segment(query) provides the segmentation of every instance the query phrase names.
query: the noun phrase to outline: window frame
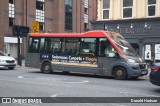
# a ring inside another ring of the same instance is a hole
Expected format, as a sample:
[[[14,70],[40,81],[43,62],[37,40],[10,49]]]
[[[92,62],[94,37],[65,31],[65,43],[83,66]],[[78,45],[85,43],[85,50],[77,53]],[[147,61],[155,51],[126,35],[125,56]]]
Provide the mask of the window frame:
[[[132,6],[124,7],[123,4],[124,0],[122,0],[122,19],[132,19],[133,18],[133,14],[134,4],[134,0],[132,0],[133,2]],[[132,11],[132,16],[130,17],[124,17],[124,9],[130,9],[131,7]]]
[[[35,18],[36,22],[37,22],[41,23],[39,25],[41,31],[45,31],[45,0],[36,0],[36,11]],[[37,2],[39,2],[43,3],[43,9],[41,9],[37,8]],[[42,26],[43,24],[43,28]]]
[[[65,6],[64,11],[65,15],[64,20],[65,18],[64,25],[64,30],[67,31],[73,31],[73,0],[71,0],[71,7],[72,5],[71,10],[72,8],[71,12],[67,11],[66,6],[68,2],[69,1],[65,0],[64,3],[64,8]],[[68,5],[69,5],[69,4],[68,3]],[[71,16],[70,17],[70,15],[71,15]],[[71,23],[71,24],[70,25],[70,23]]]
[[[156,0],[156,4],[148,4],[148,0],[146,2],[146,6],[147,10],[146,8],[147,12],[146,15],[148,15],[146,16],[150,18],[151,17],[156,17],[157,8],[156,10],[157,4],[157,0]],[[155,15],[153,16],[149,16],[149,7],[151,6],[155,6]]]
[[[110,4],[109,2],[109,8],[105,8],[105,10],[103,6],[104,0],[102,0],[102,19],[105,20],[109,20],[110,18],[110,12],[111,0],[109,0]],[[104,11],[105,11],[108,10],[109,11],[108,16],[109,14],[108,19],[105,19],[104,16]]]
[[[8,23],[9,27],[12,27],[14,25],[15,15],[15,3],[14,5],[15,1],[13,0],[12,1],[11,3],[10,0],[9,0],[8,5],[8,18],[9,22],[8,20],[9,25]],[[12,21],[12,25],[11,23]]]

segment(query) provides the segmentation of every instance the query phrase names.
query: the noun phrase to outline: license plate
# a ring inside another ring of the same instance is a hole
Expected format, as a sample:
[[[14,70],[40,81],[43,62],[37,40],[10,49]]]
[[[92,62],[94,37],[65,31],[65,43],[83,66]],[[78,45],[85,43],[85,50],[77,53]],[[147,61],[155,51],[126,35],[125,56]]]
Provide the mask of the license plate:
[[[142,74],[146,74],[147,72],[146,71],[142,71]]]

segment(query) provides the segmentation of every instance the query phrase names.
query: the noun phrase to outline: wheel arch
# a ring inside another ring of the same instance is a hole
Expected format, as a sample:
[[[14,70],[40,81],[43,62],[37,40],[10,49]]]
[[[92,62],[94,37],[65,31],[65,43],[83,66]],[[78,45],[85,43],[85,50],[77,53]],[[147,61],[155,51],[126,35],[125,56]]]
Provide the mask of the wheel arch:
[[[121,67],[125,69],[126,71],[127,77],[128,75],[127,68],[125,66],[121,65],[117,65],[113,67],[112,68],[111,72],[112,71],[111,73],[113,77],[114,71],[117,67]]]
[[[47,62],[50,63],[51,66],[51,61],[47,59],[46,59],[42,61],[41,64],[40,70],[43,72],[42,70],[43,64]]]

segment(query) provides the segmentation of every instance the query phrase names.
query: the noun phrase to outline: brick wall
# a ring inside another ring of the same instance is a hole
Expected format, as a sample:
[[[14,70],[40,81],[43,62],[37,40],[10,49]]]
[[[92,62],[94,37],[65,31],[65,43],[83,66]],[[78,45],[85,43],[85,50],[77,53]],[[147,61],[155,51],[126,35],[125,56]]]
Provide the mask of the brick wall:
[[[48,32],[49,30],[53,33],[64,33],[65,31],[65,9],[64,0],[45,0],[45,31],[42,32]],[[30,29],[32,28],[32,22],[35,21],[36,7],[36,0],[20,0],[15,0],[15,25],[27,26],[31,28]],[[8,4],[9,6],[8,0],[0,0],[0,42],[0,50],[3,51],[4,49],[4,36],[12,36],[12,27],[9,27],[8,8]],[[83,32],[84,26],[83,18],[84,16],[84,6],[83,4],[84,0],[73,0],[73,32],[76,33]],[[89,2],[89,20],[93,19],[98,14],[94,11],[97,11],[97,4],[95,4],[97,0],[88,0]],[[21,51],[23,59],[25,57],[26,47],[26,38],[23,38],[23,44],[20,46],[22,47]],[[26,1],[27,1],[27,8],[26,5]],[[27,19],[26,17],[27,14]],[[82,1],[82,5],[81,3]],[[27,13],[26,11],[27,9]],[[81,32],[80,30],[81,28]]]

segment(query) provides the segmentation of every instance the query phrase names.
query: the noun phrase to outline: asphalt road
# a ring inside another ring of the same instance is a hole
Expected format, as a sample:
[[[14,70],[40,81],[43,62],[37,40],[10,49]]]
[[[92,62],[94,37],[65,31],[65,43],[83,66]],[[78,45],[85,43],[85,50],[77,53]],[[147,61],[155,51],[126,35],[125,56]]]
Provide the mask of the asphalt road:
[[[59,73],[45,74],[40,72],[39,69],[20,67],[15,68],[17,69],[12,70],[4,69],[0,69],[0,97],[160,97],[160,87],[153,85],[149,82],[149,80],[148,76],[140,77],[139,79],[135,80],[131,79],[123,80],[116,80],[112,78],[99,76],[86,75],[78,74],[69,74]],[[85,105],[87,106],[108,105],[115,106],[129,106],[131,105],[136,106],[138,105],[134,103],[130,104],[110,103],[112,104],[98,104],[86,103]],[[40,104],[8,104],[0,104],[0,106],[2,105],[6,106],[10,105],[11,106],[24,105],[35,106],[39,106]],[[78,106],[85,106],[83,105],[85,104],[59,104],[57,103],[51,106],[63,105],[66,106],[66,105],[71,106],[69,105]],[[42,104],[47,106],[52,104]],[[152,104],[147,104],[149,106],[153,105]],[[154,104],[154,106],[157,105],[157,106],[160,104]],[[142,103],[141,105],[147,105]]]

